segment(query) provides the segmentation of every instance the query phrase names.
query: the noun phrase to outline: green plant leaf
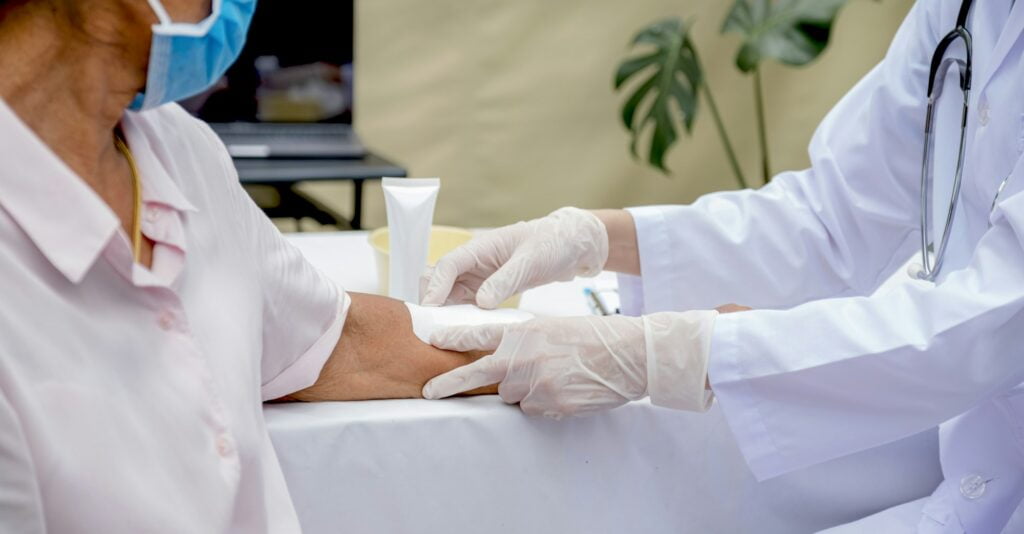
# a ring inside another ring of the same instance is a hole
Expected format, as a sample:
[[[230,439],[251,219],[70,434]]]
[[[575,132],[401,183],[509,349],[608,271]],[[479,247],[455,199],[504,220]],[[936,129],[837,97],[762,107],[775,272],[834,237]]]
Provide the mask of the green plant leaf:
[[[736,65],[744,72],[755,70],[763,58],[771,58],[788,65],[804,65],[816,59],[827,46],[834,19],[846,0],[736,0],[723,25],[722,33],[733,32],[743,35],[743,43],[736,57]]]
[[[637,146],[640,136],[647,128],[651,128],[650,143],[646,158],[651,165],[667,173],[664,161],[665,154],[678,138],[673,101],[682,119],[683,128],[690,132],[698,110],[698,93],[702,78],[699,62],[688,33],[688,26],[676,17],[658,21],[640,30],[632,40],[632,46],[644,48],[641,54],[625,60],[618,67],[614,80],[615,90],[626,91],[629,80],[640,79],[644,81],[629,84],[630,91],[621,111],[622,122],[631,134],[630,148],[634,157],[639,157]]]

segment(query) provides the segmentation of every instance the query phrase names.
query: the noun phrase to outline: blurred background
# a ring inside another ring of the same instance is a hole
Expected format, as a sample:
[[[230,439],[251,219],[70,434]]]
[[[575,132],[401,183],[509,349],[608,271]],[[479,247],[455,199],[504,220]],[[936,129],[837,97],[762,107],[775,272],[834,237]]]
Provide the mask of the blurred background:
[[[496,226],[541,215],[566,204],[589,208],[688,202],[710,191],[735,188],[735,182],[704,101],[692,135],[682,137],[667,157],[668,176],[630,157],[629,134],[618,117],[623,95],[613,91],[612,78],[618,64],[630,53],[629,42],[637,30],[655,20],[674,15],[693,23],[693,34],[706,74],[745,172],[758,184],[759,166],[751,80],[733,65],[740,37],[719,32],[731,3],[718,0],[515,0],[356,0],[354,12],[354,125],[365,146],[405,167],[411,177],[440,176],[443,184],[435,217],[436,223],[472,227]],[[833,104],[884,55],[887,45],[913,2],[909,0],[851,0],[838,15],[828,50],[808,67],[789,68],[767,60],[763,69],[770,154],[774,172],[807,166],[806,146],[815,127]],[[351,214],[352,183],[303,183],[298,190],[340,214]],[[368,182],[364,195],[363,227],[372,228],[387,224],[379,182]],[[300,228],[315,231],[319,225],[306,220]]]

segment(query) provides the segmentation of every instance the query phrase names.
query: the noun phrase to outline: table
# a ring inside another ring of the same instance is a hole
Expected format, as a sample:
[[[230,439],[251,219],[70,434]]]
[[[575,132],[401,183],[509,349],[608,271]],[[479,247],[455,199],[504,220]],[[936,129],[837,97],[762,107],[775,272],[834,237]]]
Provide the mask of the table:
[[[309,534],[330,533],[510,533],[782,533],[811,532],[927,495],[940,482],[935,431],[760,483],[752,478],[721,414],[714,406],[708,414],[677,412],[638,402],[596,416],[558,421],[526,417],[518,409],[492,396],[438,401],[409,400],[267,405],[266,421],[304,530]],[[314,264],[350,290],[374,291],[376,283],[371,252],[363,232],[298,235],[290,238]],[[587,313],[581,290],[587,282],[578,280],[528,291],[520,307],[544,315]],[[601,283],[613,283],[613,275],[602,274]]]
[[[321,158],[317,159],[267,159],[235,158],[234,162],[241,182],[247,185],[259,185],[272,187],[279,196],[279,205],[263,209],[269,217],[284,217],[293,218],[310,217],[322,224],[330,224],[359,230],[362,224],[363,196],[363,185],[365,181],[389,177],[406,177],[406,170],[375,154],[369,153],[363,158],[349,159]],[[352,181],[354,189],[352,215],[351,219],[346,219],[328,208],[298,193],[293,186],[302,181],[326,181]]]

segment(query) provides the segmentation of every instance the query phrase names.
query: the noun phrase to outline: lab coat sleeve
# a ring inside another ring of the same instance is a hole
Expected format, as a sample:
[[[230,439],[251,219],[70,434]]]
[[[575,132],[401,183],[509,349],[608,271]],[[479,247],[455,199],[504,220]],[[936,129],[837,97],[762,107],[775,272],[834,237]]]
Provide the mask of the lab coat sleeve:
[[[811,302],[786,311],[757,311],[719,316],[711,340],[709,377],[718,401],[754,474],[761,479],[890,442],[937,425],[1024,381],[1024,362],[1020,349],[1024,342],[1024,194],[1018,194],[1002,202],[994,214],[994,224],[982,238],[967,268],[950,273],[940,285],[915,280],[871,297],[852,297]]]
[[[275,399],[313,385],[340,338],[351,299],[343,289],[337,286],[310,263],[295,246],[289,243],[243,189],[229,154],[223,144],[206,125],[201,127],[210,144],[219,151],[223,170],[227,178],[221,204],[226,211],[225,224],[242,224],[240,234],[247,238],[243,244],[251,254],[252,268],[257,271],[262,299],[262,318],[261,388],[263,400]]]
[[[625,314],[709,308],[731,302],[759,308],[785,308],[818,298],[869,293],[896,267],[907,259],[916,245],[919,178],[928,65],[937,37],[932,20],[946,2],[917,2],[898,31],[885,58],[833,108],[816,131],[809,148],[811,167],[804,171],[782,173],[762,189],[709,194],[686,206],[657,206],[629,209],[635,220],[641,260],[641,277],[620,277]]]
[[[33,461],[26,442],[20,420],[1,390],[0,393],[0,430],[0,469],[0,532],[35,534],[43,534],[46,530],[42,510],[41,495]]]

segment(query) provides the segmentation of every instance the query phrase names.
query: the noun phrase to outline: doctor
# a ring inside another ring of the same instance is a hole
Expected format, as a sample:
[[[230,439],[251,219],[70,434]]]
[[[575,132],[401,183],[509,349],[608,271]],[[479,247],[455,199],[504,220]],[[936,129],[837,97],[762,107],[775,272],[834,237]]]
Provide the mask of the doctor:
[[[1024,166],[1024,7],[1007,0],[932,0],[917,2],[896,35],[887,56],[837,104],[818,129],[810,145],[811,169],[781,174],[761,190],[710,194],[690,205],[589,212],[573,208],[487,233],[441,260],[429,278],[424,304],[468,301],[491,308],[510,295],[537,285],[610,269],[620,272],[625,309],[640,316],[541,319],[510,327],[465,327],[436,332],[433,343],[447,349],[493,351],[493,355],[431,380],[423,391],[429,399],[497,382],[503,399],[530,413],[557,417],[611,408],[649,395],[656,405],[700,411],[716,396],[751,470],[761,480],[880,445],[938,426],[944,479],[932,495],[834,530],[838,532],[998,533],[1024,531],[1019,517],[1007,526],[1024,497],[1024,198]],[[879,285],[923,244],[928,250],[912,269],[915,281],[872,295]],[[759,310],[720,316],[710,309],[723,302],[742,302]]]

